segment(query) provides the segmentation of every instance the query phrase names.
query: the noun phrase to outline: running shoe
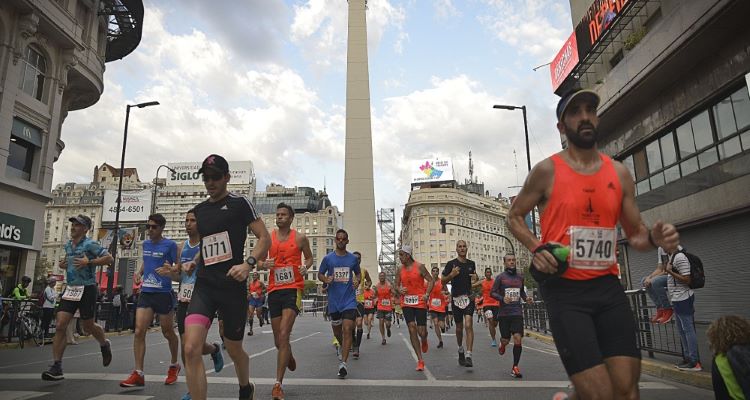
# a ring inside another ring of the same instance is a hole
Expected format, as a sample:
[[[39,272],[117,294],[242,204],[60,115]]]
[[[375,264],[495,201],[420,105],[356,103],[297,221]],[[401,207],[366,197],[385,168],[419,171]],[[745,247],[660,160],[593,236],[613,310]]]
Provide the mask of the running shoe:
[[[57,364],[52,364],[47,371],[42,373],[42,379],[46,381],[56,381],[63,380],[64,378],[61,366]]]
[[[386,339],[382,339],[381,345],[386,345]]]
[[[492,340],[490,344],[491,347],[497,347],[497,343],[496,340]]]
[[[272,391],[272,400],[284,400],[284,393],[280,383],[279,384],[278,382],[274,384]]]
[[[347,373],[346,363],[342,362],[341,362],[339,366],[339,368],[337,376],[342,379],[343,379],[347,376],[348,372]]]
[[[168,370],[167,376],[164,383],[166,385],[171,385],[177,382],[177,377],[181,369],[181,368],[180,364],[177,364],[170,366]]]
[[[214,342],[213,345],[215,348],[215,352],[211,354],[211,358],[213,362],[215,372],[219,372],[223,369],[224,365],[224,361],[222,352],[221,347],[219,342]]]
[[[423,354],[428,352],[429,347],[428,344],[426,337],[421,339],[421,351]]]
[[[668,309],[664,309],[663,315],[657,322],[661,324],[665,324],[669,322],[673,319],[673,316],[674,312],[672,308],[666,308]]]
[[[358,359],[360,355],[359,348],[358,348],[354,350],[352,354],[355,359]]]
[[[654,313],[654,314],[652,318],[650,320],[651,323],[656,323],[663,317],[664,313],[664,309],[660,308]]]
[[[681,365],[677,367],[679,370],[686,371],[692,371],[697,372],[702,371],[702,367],[700,363],[701,362],[695,362],[693,363],[689,363],[686,365]]]
[[[505,354],[507,343],[503,342],[501,342],[501,344],[499,348],[498,347],[498,352],[501,356]]]
[[[144,376],[133,370],[129,377],[125,380],[120,382],[120,387],[142,387],[145,385],[145,381]]]
[[[192,400],[192,398],[189,392],[188,392],[180,399],[183,400]]]
[[[437,346],[437,348],[443,348],[443,343],[441,340]]]
[[[470,356],[466,356],[465,359],[465,367],[473,367],[472,357]]]
[[[248,336],[253,336],[253,330],[252,328],[253,327],[249,328],[247,335]]]
[[[239,397],[238,395],[239,400],[254,400],[255,385],[252,381],[246,386],[244,387],[240,386],[239,393]]]
[[[416,371],[424,371],[425,367],[424,362],[423,360],[419,360],[417,364]]]
[[[513,366],[512,368],[511,375],[512,377],[517,378],[522,378],[522,375],[518,366]]]
[[[110,364],[112,360],[111,343],[109,339],[105,339],[105,345],[101,346],[101,350],[103,366],[106,367]]]
[[[391,331],[390,327],[385,328],[387,329],[387,337],[391,337]]]
[[[569,398],[569,397],[566,393],[562,392],[558,392],[554,394],[552,400],[568,400]]]
[[[442,328],[441,329],[441,333],[445,333],[446,332],[446,328],[444,327]]]
[[[370,333],[367,333],[366,339],[367,338],[369,341],[370,337]]]
[[[287,367],[289,370],[290,371],[295,371],[297,366],[296,364],[296,360],[294,359],[293,355],[290,354],[290,358]],[[282,390],[282,394],[283,396],[283,392]]]
[[[459,351],[458,354],[458,362],[460,366],[466,366],[465,355],[466,354],[462,351]]]

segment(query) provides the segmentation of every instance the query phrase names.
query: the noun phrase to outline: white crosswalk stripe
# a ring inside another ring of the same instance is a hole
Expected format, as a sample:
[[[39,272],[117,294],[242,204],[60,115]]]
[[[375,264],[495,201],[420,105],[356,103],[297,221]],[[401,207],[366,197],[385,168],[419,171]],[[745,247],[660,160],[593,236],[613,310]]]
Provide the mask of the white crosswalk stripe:
[[[48,394],[48,392],[23,391],[22,391],[0,391],[0,399],[5,400],[22,400],[31,399],[43,396]]]

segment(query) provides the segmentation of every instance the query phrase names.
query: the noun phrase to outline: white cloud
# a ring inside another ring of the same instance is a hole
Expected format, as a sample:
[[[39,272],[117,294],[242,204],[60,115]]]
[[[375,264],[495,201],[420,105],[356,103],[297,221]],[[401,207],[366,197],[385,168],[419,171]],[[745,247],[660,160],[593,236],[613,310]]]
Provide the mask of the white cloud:
[[[434,0],[434,7],[437,18],[442,20],[461,16],[461,13],[454,5],[452,0]]]

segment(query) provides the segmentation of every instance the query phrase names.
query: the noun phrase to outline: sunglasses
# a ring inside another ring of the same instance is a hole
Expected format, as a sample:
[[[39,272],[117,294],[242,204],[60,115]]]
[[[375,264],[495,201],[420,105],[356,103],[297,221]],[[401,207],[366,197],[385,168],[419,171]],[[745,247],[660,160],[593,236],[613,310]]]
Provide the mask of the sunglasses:
[[[160,225],[152,224],[147,224],[147,228],[150,229],[158,229],[162,227]]]
[[[202,178],[203,182],[214,181],[218,181],[222,179],[223,177],[223,175],[219,174],[204,174]]]

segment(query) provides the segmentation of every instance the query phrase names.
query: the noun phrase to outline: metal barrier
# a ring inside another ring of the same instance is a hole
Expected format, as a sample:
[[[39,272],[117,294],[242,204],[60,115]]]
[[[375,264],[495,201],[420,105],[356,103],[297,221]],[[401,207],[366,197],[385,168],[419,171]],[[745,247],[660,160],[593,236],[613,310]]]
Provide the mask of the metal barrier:
[[[636,326],[636,336],[638,348],[648,353],[649,357],[654,357],[654,353],[658,353],[680,357],[683,355],[682,346],[677,326],[674,321],[663,324],[650,322],[657,308],[651,303],[644,289],[626,290],[625,292],[630,304]],[[531,304],[524,304],[523,308],[524,326],[535,331],[551,334],[546,308],[543,301],[536,301]],[[695,325],[705,325],[709,322],[701,321],[695,321]]]

